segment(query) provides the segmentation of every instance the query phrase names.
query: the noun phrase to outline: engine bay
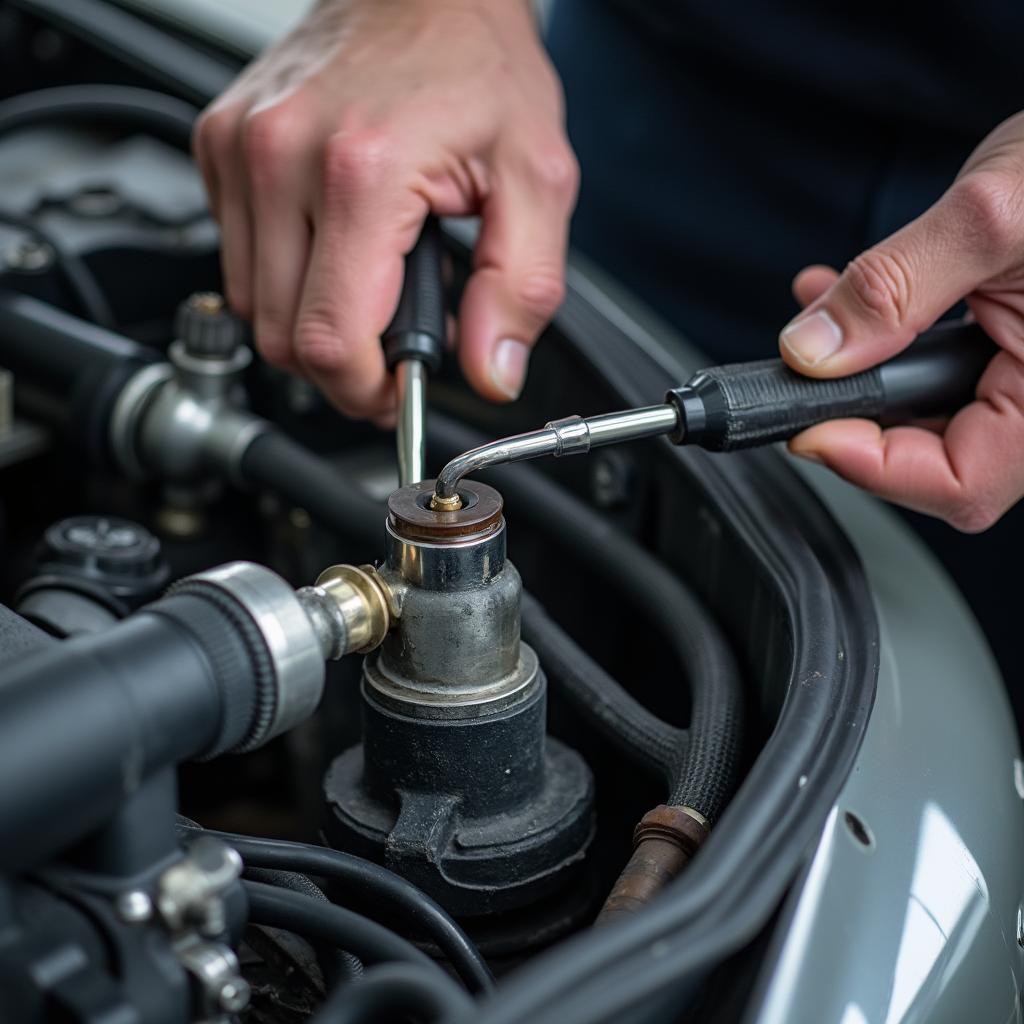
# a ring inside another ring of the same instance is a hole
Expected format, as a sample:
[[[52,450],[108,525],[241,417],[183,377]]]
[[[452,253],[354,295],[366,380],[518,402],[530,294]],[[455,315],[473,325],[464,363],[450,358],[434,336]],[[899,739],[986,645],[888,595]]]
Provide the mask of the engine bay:
[[[40,3],[4,7],[21,47],[12,53],[11,92],[0,101],[0,472],[3,478],[0,646],[0,824],[0,1017],[6,1021],[269,1022],[316,1020],[634,1021],[735,1019],[757,976],[776,913],[852,766],[874,699],[879,643],[871,596],[854,550],[821,502],[772,449],[721,458],[654,440],[566,463],[498,468],[460,483],[460,509],[431,508],[432,479],[400,487],[391,434],[337,415],[309,384],[264,364],[222,299],[217,234],[187,148],[199,87],[148,63],[140,40],[108,32],[104,43]],[[483,403],[448,366],[433,385],[427,423],[427,471],[477,444],[575,409],[586,416],[663,394],[692,353],[668,345],[577,266],[565,305],[544,337],[523,399],[506,408]],[[444,236],[455,300],[470,263],[463,224]]]

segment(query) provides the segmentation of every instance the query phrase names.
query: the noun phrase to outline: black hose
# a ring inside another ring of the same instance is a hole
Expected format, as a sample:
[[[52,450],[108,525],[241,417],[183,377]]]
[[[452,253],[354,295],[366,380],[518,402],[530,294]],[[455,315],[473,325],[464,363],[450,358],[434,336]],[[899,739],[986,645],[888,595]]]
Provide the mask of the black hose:
[[[381,505],[365,495],[326,461],[279,431],[271,430],[260,435],[249,445],[242,457],[239,470],[241,478],[249,484],[269,489],[306,510],[313,519],[353,540],[370,555],[379,549],[383,539],[385,511]]]
[[[359,978],[363,973],[363,963],[349,951],[339,949],[321,940],[314,940],[311,944],[328,985],[339,985]],[[246,879],[299,892],[321,902],[329,903],[327,896],[305,875],[294,872],[248,867],[243,874]]]
[[[521,619],[523,638],[534,648],[550,681],[578,713],[636,763],[673,786],[676,767],[687,740],[686,731],[665,723],[642,705],[605,671],[551,618],[538,600],[525,592],[522,596]]]
[[[0,135],[19,129],[50,123],[71,123],[78,122],[112,124],[143,129],[159,136],[185,150],[189,149],[192,129],[199,112],[194,106],[161,92],[128,86],[96,84],[53,87],[22,94],[0,101]]]
[[[365,963],[370,964],[397,961],[416,964],[445,979],[454,988],[458,987],[430,958],[411,943],[374,921],[334,904],[321,902],[304,894],[254,881],[242,881],[249,899],[249,923],[279,928],[310,938],[332,943],[339,948],[351,951]]]
[[[687,745],[681,750],[668,803],[689,806],[713,823],[723,808],[734,786],[738,768],[742,726],[742,688],[738,667],[724,636],[699,600],[672,573],[638,543],[597,514],[590,507],[531,467],[521,465],[488,471],[507,498],[512,497],[518,514],[532,521],[537,528],[557,538],[560,546],[613,582],[618,593],[638,607],[671,644],[684,667],[692,695]],[[428,423],[429,439],[452,454],[480,445],[486,439],[448,418],[433,412]]]
[[[457,923],[434,901],[411,883],[387,869],[355,856],[315,845],[243,836],[225,832],[206,831],[236,850],[248,866],[297,871],[329,879],[338,885],[339,892],[372,903],[374,908],[393,915],[400,915],[414,928],[433,941],[472,991],[482,991],[493,987],[493,978],[482,956]]]
[[[128,364],[137,367],[153,360],[155,353],[124,336],[97,326],[38,299],[7,289],[0,289],[0,363],[30,384],[59,400],[66,400],[86,375],[96,375]]]
[[[432,1022],[449,1015],[472,1017],[475,1005],[468,996],[449,985],[441,984],[435,975],[408,964],[389,964],[372,968],[359,983],[332,992],[322,1006],[310,1019],[309,1024],[358,1024],[411,1018],[417,1021]]]

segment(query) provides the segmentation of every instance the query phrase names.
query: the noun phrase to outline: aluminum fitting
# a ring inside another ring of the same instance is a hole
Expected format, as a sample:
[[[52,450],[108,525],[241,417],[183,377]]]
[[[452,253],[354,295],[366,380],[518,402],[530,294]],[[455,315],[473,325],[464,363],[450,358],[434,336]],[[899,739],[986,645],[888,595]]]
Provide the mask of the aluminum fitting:
[[[224,358],[201,357],[188,352],[180,339],[170,345],[170,363],[153,364],[140,369],[124,386],[114,406],[109,426],[110,446],[120,467],[128,476],[138,479],[154,476],[173,483],[188,484],[199,482],[209,475],[225,473],[236,479],[243,454],[254,439],[270,425],[241,407],[245,398],[240,389],[241,375],[252,359],[252,352],[243,345]]]
[[[321,639],[303,603],[289,584],[270,569],[250,562],[235,562],[188,577],[172,588],[172,592],[181,592],[185,584],[191,590],[210,588],[223,592],[245,611],[258,630],[273,667],[273,699],[268,702],[273,709],[269,720],[258,736],[260,744],[299,724],[311,715],[318,705],[323,689],[325,670]]]

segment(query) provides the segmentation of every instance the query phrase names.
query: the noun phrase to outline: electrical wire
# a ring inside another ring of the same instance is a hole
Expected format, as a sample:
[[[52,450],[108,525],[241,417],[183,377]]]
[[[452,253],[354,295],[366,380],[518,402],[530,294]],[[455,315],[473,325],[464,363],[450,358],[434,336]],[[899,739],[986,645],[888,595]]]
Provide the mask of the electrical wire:
[[[434,962],[412,944],[387,928],[360,915],[334,904],[324,903],[302,893],[254,881],[243,880],[242,884],[249,899],[249,923],[279,928],[336,945],[340,949],[348,950],[365,963],[381,963],[395,960],[417,964],[448,980],[453,987],[457,987]]]
[[[330,879],[340,894],[357,898],[390,916],[401,916],[411,927],[432,940],[472,991],[485,991],[493,987],[493,977],[486,963],[474,944],[450,915],[433,900],[414,885],[388,869],[349,854],[310,844],[244,836],[226,832],[204,830],[204,834],[214,836],[235,849],[248,866],[300,872]],[[181,831],[187,832],[191,829],[178,825]]]

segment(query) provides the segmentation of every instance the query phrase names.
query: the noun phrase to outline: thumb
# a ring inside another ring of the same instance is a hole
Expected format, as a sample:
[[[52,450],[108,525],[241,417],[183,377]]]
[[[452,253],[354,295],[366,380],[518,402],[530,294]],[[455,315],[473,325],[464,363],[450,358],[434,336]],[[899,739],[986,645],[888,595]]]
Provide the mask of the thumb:
[[[983,226],[992,222],[990,201],[988,211],[981,210],[980,185],[966,176],[919,218],[854,259],[832,285],[783,329],[779,337],[782,356],[793,369],[810,376],[831,377],[852,374],[894,356],[959,300],[998,271],[997,250]]]

